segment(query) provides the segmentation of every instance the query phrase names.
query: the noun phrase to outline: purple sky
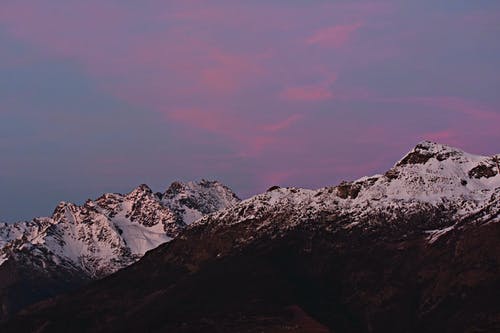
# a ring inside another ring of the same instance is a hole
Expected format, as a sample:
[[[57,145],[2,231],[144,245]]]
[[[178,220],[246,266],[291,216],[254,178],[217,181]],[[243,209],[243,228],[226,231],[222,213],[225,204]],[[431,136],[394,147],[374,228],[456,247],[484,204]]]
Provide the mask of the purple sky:
[[[404,1],[264,0],[241,1],[151,0],[1,0],[0,11],[0,220],[11,221],[49,214],[59,200],[78,202],[110,191],[125,192],[142,182],[161,192],[172,180],[220,179],[244,198],[276,184],[316,188],[384,171],[420,140],[428,139],[456,146],[477,154],[500,153],[500,2],[496,0],[453,1],[435,0]]]

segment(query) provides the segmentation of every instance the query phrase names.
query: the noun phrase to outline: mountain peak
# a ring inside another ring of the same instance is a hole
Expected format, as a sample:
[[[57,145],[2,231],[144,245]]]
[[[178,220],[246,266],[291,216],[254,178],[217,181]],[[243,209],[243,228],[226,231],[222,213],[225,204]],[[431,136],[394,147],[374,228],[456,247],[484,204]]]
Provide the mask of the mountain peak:
[[[442,149],[449,150],[458,150],[457,148],[444,144],[428,140],[422,140],[424,141],[420,141],[415,147],[415,149],[419,148],[422,149],[429,149],[427,150],[437,149],[444,150]]]
[[[233,191],[218,181],[212,181],[203,179],[198,182],[189,182],[185,183],[177,182],[173,182],[165,192],[162,197],[162,202],[172,210],[177,216],[178,220],[183,221],[188,225],[205,215],[237,204],[240,200]]]
[[[62,201],[61,200],[54,210],[52,216],[52,218],[57,219],[66,214],[66,212],[72,212],[76,211],[76,205],[70,202]]]
[[[126,198],[130,199],[134,201],[140,200],[145,197],[153,196],[153,192],[151,188],[147,185],[145,184],[141,184],[126,195]]]
[[[177,181],[175,181],[171,183],[171,184],[165,192],[165,194],[163,195],[174,196],[179,193],[185,188],[185,184],[181,182]]]
[[[457,148],[429,141],[423,141],[418,144],[398,162],[397,162],[393,168],[385,174],[390,177],[393,176],[399,171],[406,169],[425,175],[429,173],[442,174],[453,172],[454,169],[457,172],[466,174],[467,178],[491,178],[500,174],[499,160],[497,155],[489,156],[474,155]]]
[[[191,181],[186,183],[177,181],[173,182],[165,192],[164,191],[163,198],[172,199],[179,196],[184,196],[192,194],[195,192],[199,193],[206,192],[215,191],[233,198],[238,201],[240,200],[233,191],[223,184],[217,180],[213,180],[201,179],[200,181],[196,182]]]
[[[145,193],[152,194],[152,189],[146,184],[142,184],[140,185],[134,189],[131,193]]]
[[[410,201],[418,201],[432,203],[444,202],[448,200],[473,201],[483,201],[490,197],[492,191],[500,185],[500,177],[496,168],[495,157],[469,154],[460,149],[428,141],[423,141],[418,144],[389,170],[382,176],[364,177],[354,182],[340,185],[341,197],[352,198],[365,202],[380,201],[391,203],[399,200]]]
[[[460,156],[467,155],[465,152],[457,148],[437,143],[430,141],[422,141],[415,146],[411,151],[404,156],[401,160],[396,163],[396,166],[411,164],[424,164],[432,158],[436,158],[439,162],[447,159],[453,156]]]

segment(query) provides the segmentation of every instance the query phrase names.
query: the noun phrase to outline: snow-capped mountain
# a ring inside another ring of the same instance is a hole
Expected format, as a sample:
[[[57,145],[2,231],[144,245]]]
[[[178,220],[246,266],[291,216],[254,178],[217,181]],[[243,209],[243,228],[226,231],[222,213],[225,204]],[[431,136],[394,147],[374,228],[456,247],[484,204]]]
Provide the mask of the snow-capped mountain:
[[[41,279],[56,273],[58,279],[65,275],[77,277],[78,281],[101,278],[135,262],[148,251],[177,236],[182,229],[204,215],[232,206],[239,202],[238,198],[230,189],[218,182],[203,180],[197,183],[193,182],[183,183],[175,182],[163,193],[155,193],[146,185],[142,185],[127,194],[107,193],[95,200],[88,200],[80,206],[62,201],[55,209],[51,217],[37,218],[31,221],[0,225],[0,272],[9,270],[6,266],[21,267],[30,275],[40,275]],[[0,296],[3,282],[0,277]]]
[[[497,161],[500,156],[475,156],[454,148],[423,141],[385,173],[316,190],[272,187],[266,192],[198,220],[187,227],[173,240],[151,251],[135,264],[74,294],[41,303],[25,311],[0,328],[8,332],[30,331],[45,332],[67,331],[96,332],[144,331],[195,332],[491,332],[500,330],[500,242],[500,172]]]
[[[484,222],[500,222],[498,211],[500,204],[500,173],[497,160],[500,160],[500,155],[490,156],[481,156],[469,154],[459,149],[427,141],[420,143],[384,174],[366,177],[350,182],[343,182],[337,186],[313,190],[297,188],[284,188],[274,187],[264,193],[243,201],[230,209],[220,211],[197,221],[195,225],[214,224],[214,228],[221,228],[223,224],[246,224],[250,226],[252,237],[244,241],[251,241],[255,236],[255,231],[264,231],[268,229],[275,237],[277,232],[283,232],[319,216],[336,217],[335,228],[341,223],[343,228],[351,228],[357,225],[363,228],[371,228],[381,224],[399,223],[424,214],[432,214],[435,218],[417,226],[419,229],[432,228],[451,230],[453,222],[472,215]]]

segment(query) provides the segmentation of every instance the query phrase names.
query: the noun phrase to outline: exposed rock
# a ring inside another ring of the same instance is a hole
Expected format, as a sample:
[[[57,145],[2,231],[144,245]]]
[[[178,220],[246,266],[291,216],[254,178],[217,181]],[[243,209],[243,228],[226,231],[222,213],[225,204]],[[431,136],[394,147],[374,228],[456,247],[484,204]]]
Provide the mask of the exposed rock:
[[[468,174],[470,178],[476,178],[478,179],[484,177],[484,178],[488,178],[493,177],[497,175],[497,171],[496,171],[494,166],[492,165],[488,165],[482,164],[477,166],[470,170]]]
[[[281,187],[277,185],[273,186],[270,186],[272,187],[268,188],[266,192],[272,192],[272,191],[280,189]]]
[[[356,198],[362,187],[358,184],[347,182],[342,182],[341,184],[337,186],[337,195],[341,198],[345,199],[349,198],[354,199]]]

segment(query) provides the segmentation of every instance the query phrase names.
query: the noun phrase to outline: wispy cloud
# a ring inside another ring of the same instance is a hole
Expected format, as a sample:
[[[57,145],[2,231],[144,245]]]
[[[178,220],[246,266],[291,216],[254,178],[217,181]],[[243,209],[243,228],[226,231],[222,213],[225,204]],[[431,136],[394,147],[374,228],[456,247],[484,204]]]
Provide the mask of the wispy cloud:
[[[264,131],[271,132],[278,132],[288,128],[294,124],[302,118],[303,118],[303,116],[298,114],[294,114],[283,120],[273,124],[267,125],[265,125],[262,127]]]
[[[302,86],[300,87],[290,87],[286,89],[280,93],[280,97],[285,100],[292,101],[307,101],[312,102],[328,100],[335,98],[333,94],[330,90],[325,87],[319,86]]]
[[[311,36],[306,40],[307,44],[320,46],[323,47],[328,47],[339,48],[343,46],[352,38],[354,33],[360,29],[363,25],[359,23],[355,23],[347,25],[337,25],[329,27],[324,28],[317,31]]]
[[[334,94],[331,87],[337,80],[337,74],[330,74],[326,80],[317,84],[311,85],[307,85],[286,87],[283,91],[280,92],[279,97],[284,100],[289,101],[295,101],[316,102],[328,100],[335,98]]]

